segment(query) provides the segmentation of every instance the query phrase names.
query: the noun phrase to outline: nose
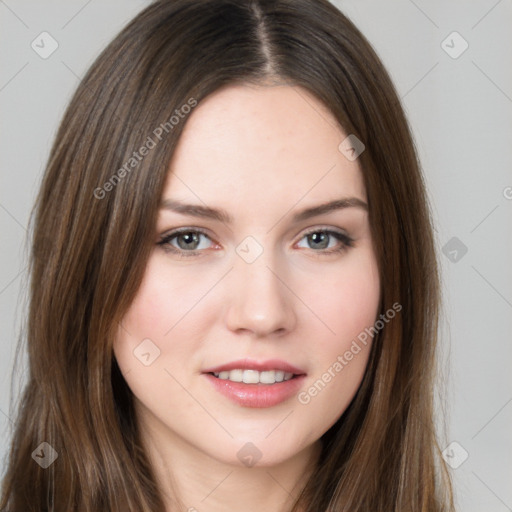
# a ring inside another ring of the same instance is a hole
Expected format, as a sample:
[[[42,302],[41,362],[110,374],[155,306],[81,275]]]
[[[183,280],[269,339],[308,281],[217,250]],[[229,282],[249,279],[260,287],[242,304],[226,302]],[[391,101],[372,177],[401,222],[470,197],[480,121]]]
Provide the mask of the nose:
[[[226,319],[227,327],[234,332],[250,332],[259,337],[265,337],[273,334],[282,335],[293,330],[297,322],[297,318],[293,300],[295,296],[287,286],[287,275],[283,261],[280,266],[269,251],[264,251],[254,262],[248,263],[237,256],[229,278]]]

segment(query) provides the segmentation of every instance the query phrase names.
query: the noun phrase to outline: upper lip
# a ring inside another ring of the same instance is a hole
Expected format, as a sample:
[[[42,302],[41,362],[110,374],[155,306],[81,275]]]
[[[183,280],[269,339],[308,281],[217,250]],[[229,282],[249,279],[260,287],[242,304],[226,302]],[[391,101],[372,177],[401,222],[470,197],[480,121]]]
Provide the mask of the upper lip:
[[[302,375],[306,373],[301,369],[284,361],[278,359],[274,359],[262,361],[258,361],[246,358],[241,360],[233,361],[228,363],[203,370],[203,373],[219,373],[223,371],[228,371],[236,369],[263,371],[275,370],[279,370],[297,375]]]

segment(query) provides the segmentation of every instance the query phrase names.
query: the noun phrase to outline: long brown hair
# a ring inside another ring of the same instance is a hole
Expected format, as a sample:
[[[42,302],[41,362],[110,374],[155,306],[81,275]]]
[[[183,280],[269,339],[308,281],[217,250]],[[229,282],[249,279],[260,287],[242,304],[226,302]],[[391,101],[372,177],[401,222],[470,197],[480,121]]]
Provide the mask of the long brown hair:
[[[3,482],[1,509],[10,512],[45,511],[165,511],[163,501],[136,426],[132,397],[113,356],[112,344],[119,323],[138,290],[152,246],[156,216],[170,160],[191,109],[211,93],[228,84],[281,82],[307,89],[329,108],[346,134],[355,134],[366,146],[359,158],[369,202],[370,222],[381,276],[381,314],[398,302],[403,311],[377,333],[361,388],[341,418],[323,436],[320,462],[302,491],[294,510],[368,512],[437,512],[454,510],[450,481],[437,444],[433,418],[439,283],[430,214],[423,181],[410,130],[394,86],[374,50],[352,22],[326,0],[158,0],[131,21],[96,60],[80,84],[61,122],[37,199],[32,226],[30,306],[27,328],[29,374],[16,418],[7,470]],[[46,470],[34,462],[32,453],[46,441],[59,456]],[[133,156],[143,145],[149,149],[144,157]]]

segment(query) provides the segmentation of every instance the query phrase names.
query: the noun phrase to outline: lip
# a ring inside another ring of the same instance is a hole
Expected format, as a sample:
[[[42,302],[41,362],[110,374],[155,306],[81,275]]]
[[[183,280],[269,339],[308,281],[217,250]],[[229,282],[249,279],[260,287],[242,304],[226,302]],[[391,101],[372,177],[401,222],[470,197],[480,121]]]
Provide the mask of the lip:
[[[275,406],[287,400],[297,394],[306,377],[305,374],[295,376],[289,380],[271,384],[248,384],[241,382],[233,382],[228,380],[220,379],[209,373],[203,373],[204,377],[208,380],[217,391],[238,405],[251,408],[266,408]]]
[[[262,361],[258,361],[248,358],[233,361],[223,365],[213,367],[203,370],[203,374],[217,391],[238,405],[253,408],[265,408],[275,406],[287,400],[298,392],[306,376],[305,371],[285,361],[278,359],[273,359]],[[230,371],[235,369],[264,371],[278,370],[294,374],[293,378],[272,384],[248,384],[241,382],[233,382],[226,379],[219,379],[212,374],[224,371]]]
[[[219,373],[222,371],[230,371],[236,369],[264,371],[277,370],[281,370],[288,373],[292,373],[296,376],[301,376],[306,375],[305,371],[282,360],[274,359],[262,361],[258,361],[247,358],[244,359],[230,362],[226,364],[206,369],[201,372],[206,374],[213,373]]]

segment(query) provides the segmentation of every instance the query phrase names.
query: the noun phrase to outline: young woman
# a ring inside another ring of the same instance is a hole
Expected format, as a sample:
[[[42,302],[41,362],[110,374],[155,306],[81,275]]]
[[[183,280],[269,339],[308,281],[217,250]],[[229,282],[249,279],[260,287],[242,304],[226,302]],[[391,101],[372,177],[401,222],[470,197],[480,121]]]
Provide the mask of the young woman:
[[[390,78],[364,36],[334,6],[323,0],[159,0],[140,13],[101,54],[82,81],[62,120],[38,197],[33,226],[31,299],[28,327],[29,379],[22,399],[3,486],[2,511],[267,511],[436,512],[453,510],[449,479],[436,440],[432,415],[439,288],[431,222],[422,177],[407,122]]]

